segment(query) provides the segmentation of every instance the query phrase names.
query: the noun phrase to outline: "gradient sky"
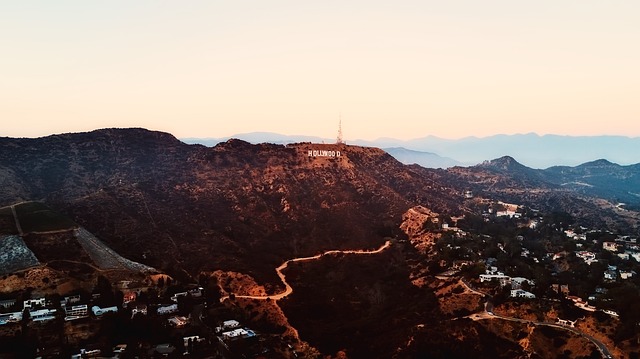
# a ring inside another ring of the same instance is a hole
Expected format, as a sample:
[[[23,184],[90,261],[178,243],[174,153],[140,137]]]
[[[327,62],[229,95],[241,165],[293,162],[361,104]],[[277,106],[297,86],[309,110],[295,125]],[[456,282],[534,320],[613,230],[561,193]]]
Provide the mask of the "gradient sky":
[[[240,1],[63,1],[24,1],[4,2],[0,7],[0,136],[31,137],[109,127],[142,127],[170,132],[179,137],[221,137],[244,132],[261,131],[335,137],[340,113],[346,139],[389,137],[407,139],[431,135],[452,138],[535,132],[539,134],[640,136],[640,26],[638,20],[640,1],[491,1],[372,1]]]

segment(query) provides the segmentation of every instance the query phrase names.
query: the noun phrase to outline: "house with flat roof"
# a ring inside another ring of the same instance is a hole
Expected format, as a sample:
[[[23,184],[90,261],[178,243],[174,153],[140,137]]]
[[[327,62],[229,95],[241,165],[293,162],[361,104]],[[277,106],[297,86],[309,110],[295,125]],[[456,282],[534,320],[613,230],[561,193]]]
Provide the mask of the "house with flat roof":
[[[31,320],[35,322],[39,322],[51,320],[55,319],[55,317],[57,310],[55,309],[42,309],[38,310],[31,310],[30,312],[30,316]]]
[[[63,307],[65,312],[65,321],[75,320],[78,319],[88,317],[88,306],[85,304],[83,305],[67,306]]]

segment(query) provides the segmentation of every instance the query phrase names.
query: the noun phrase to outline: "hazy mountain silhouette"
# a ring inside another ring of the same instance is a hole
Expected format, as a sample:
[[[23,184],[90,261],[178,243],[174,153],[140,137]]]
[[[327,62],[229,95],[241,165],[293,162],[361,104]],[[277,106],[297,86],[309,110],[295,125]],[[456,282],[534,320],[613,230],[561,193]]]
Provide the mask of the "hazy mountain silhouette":
[[[582,136],[538,135],[530,132],[529,134],[497,135],[482,138],[470,137],[452,140],[429,136],[406,141],[390,138],[381,138],[374,140],[349,140],[348,143],[357,145],[384,148],[404,148],[411,151],[426,152],[454,160],[460,163],[469,165],[508,155],[518,159],[521,163],[532,168],[548,168],[554,166],[572,166],[602,158],[624,165],[640,163],[640,138],[619,136]],[[335,139],[304,136],[289,136],[272,133],[261,133],[257,132],[237,135],[232,137],[255,143],[267,142],[274,143],[314,142],[334,143]],[[213,139],[183,139],[188,143],[197,143],[212,146],[229,138],[225,138]],[[445,167],[446,162],[442,163],[438,159],[432,167]],[[432,162],[428,161],[421,162],[414,162],[429,167]],[[399,156],[407,156],[398,150]],[[398,158],[405,163],[404,158]]]

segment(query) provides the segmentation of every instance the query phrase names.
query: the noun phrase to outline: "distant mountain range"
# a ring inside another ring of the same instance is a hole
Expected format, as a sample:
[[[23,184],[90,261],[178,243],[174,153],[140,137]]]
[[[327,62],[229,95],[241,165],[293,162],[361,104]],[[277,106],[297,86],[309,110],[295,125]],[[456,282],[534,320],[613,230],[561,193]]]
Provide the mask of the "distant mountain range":
[[[363,140],[346,141],[350,144],[382,148],[405,164],[415,163],[428,168],[445,168],[458,165],[475,165],[487,160],[509,155],[526,166],[539,169],[557,166],[574,166],[600,159],[624,165],[640,163],[640,137],[608,136],[577,136],[541,135],[531,134],[497,135],[483,138],[469,137],[453,140],[429,136],[406,141],[389,138],[381,138],[373,141]],[[309,136],[292,136],[263,132],[236,134],[230,137],[241,139],[251,143],[269,143],[284,144],[297,142],[332,143],[336,140]],[[230,138],[183,138],[186,143],[197,143],[209,146],[228,140]]]

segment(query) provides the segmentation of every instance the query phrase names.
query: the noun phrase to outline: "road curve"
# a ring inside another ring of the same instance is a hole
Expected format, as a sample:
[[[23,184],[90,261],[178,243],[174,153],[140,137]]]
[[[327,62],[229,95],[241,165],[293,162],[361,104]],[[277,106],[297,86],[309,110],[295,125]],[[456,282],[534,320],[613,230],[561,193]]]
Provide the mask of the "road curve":
[[[511,317],[507,317],[496,315],[493,311],[492,296],[486,293],[481,292],[475,289],[463,279],[462,282],[468,289],[475,293],[487,298],[483,311],[469,315],[465,317],[475,321],[479,320],[496,319],[504,320],[540,326],[548,326],[569,331],[581,336],[596,345],[603,358],[612,358],[612,355],[604,343],[592,336],[576,328],[551,322],[540,322],[534,321]]]
[[[538,326],[547,326],[565,330],[569,331],[581,336],[590,341],[598,347],[598,349],[604,358],[612,358],[612,356],[605,344],[592,336],[576,328],[568,326],[555,323],[545,322],[540,322],[510,317],[505,317],[498,315],[488,313],[490,317],[498,319],[535,325]],[[478,318],[481,319],[487,319],[485,318]]]
[[[277,274],[285,286],[285,290],[280,293],[272,295],[259,296],[239,295],[235,295],[235,298],[239,298],[263,300],[279,300],[285,298],[293,292],[293,288],[287,283],[283,270],[286,269],[291,262],[300,262],[316,260],[325,255],[336,254],[358,254],[369,255],[379,253],[391,246],[391,241],[387,240],[384,244],[377,249],[373,250],[330,250],[320,254],[308,257],[301,257],[287,260],[278,267],[276,269]],[[220,303],[230,298],[229,296],[225,296],[220,299]]]

